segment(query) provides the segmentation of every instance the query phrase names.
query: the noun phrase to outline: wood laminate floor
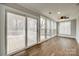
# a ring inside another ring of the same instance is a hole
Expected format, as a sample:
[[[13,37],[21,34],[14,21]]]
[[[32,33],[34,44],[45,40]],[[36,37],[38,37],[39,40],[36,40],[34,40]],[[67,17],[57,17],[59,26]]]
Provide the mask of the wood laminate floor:
[[[16,54],[14,55],[19,56],[78,56],[78,51],[79,53],[78,49],[79,51],[78,45],[75,39],[66,38],[60,37],[55,37],[42,43],[36,45],[23,51]]]

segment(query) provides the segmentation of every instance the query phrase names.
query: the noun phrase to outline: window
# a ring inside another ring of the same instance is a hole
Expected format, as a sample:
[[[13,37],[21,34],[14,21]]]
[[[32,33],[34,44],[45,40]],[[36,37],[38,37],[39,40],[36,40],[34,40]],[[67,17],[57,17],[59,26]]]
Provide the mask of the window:
[[[56,22],[53,22],[53,32],[55,36],[56,33]]]
[[[42,17],[40,19],[40,41],[45,40],[45,19],[46,18]]]
[[[14,52],[23,48],[25,48],[25,17],[20,15],[15,14],[13,13],[7,12],[7,54]]]
[[[37,21],[37,19],[29,17],[28,16],[26,21],[26,17],[22,16],[23,15],[18,15],[13,13],[7,12],[7,54],[9,54],[22,49],[25,48],[28,46],[29,47],[35,44],[37,44],[37,39],[38,41],[37,34],[38,34],[37,29],[37,24],[38,26]],[[54,29],[56,33],[56,23],[52,21],[49,19],[45,20],[47,19],[43,17],[40,17],[40,41],[43,41],[47,39],[51,38],[51,34],[53,37],[54,33]],[[26,22],[27,20],[27,24]],[[26,47],[26,43],[27,45]]]
[[[67,21],[69,22],[60,22],[59,25],[59,34],[61,34],[70,35],[71,33],[71,21]]]
[[[51,23],[49,19],[47,19],[47,38],[48,40],[51,36]]]
[[[51,21],[51,38],[54,34],[54,23],[55,22]]]
[[[27,17],[27,45],[30,46],[31,46],[37,43],[37,20],[29,17]]]

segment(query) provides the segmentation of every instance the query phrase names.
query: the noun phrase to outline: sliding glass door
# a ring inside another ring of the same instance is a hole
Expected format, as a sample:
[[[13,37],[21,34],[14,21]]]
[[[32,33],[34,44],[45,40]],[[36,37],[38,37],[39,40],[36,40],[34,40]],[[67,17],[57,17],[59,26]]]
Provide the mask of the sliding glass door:
[[[37,19],[32,18],[28,17],[27,18],[27,45],[28,47],[33,45],[37,43]]]
[[[46,18],[42,17],[40,19],[40,41],[44,41],[45,39],[45,29],[46,31],[45,27],[46,23],[45,25],[45,19]]]
[[[20,15],[15,14],[13,13],[7,12],[7,54],[10,54],[11,53],[22,49],[25,48],[25,17]]]

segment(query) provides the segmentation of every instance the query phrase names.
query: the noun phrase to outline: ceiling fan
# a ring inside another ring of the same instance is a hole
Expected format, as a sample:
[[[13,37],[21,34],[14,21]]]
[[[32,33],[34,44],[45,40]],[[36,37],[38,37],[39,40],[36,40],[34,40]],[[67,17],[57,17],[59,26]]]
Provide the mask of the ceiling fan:
[[[61,16],[60,19],[69,19],[69,17],[67,16]]]

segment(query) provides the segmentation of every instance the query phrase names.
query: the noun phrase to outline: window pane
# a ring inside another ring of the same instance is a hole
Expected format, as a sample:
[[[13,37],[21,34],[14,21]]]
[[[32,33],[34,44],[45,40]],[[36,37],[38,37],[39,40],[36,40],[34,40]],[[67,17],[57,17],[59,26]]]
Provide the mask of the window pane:
[[[54,22],[53,25],[53,32],[55,36],[56,33],[56,22]]]
[[[40,20],[40,38],[41,42],[43,40],[45,40],[45,19],[41,17]]]
[[[59,34],[63,34],[70,35],[71,33],[71,22],[69,21],[67,22],[63,22],[59,23]]]
[[[52,20],[51,23],[51,38],[54,34],[54,24]]]
[[[18,15],[11,13],[8,12],[7,15],[7,54],[8,54],[21,49],[25,47],[25,17],[23,16]],[[20,44],[19,45],[19,43],[20,43]]]
[[[51,37],[51,31],[50,24],[51,26],[50,22],[50,21],[51,20],[47,19],[47,39]]]
[[[63,34],[65,31],[65,23],[63,22],[61,23],[59,23],[59,34]]]
[[[27,19],[27,42],[28,44],[26,45],[30,46],[37,43],[37,20],[29,17]]]

